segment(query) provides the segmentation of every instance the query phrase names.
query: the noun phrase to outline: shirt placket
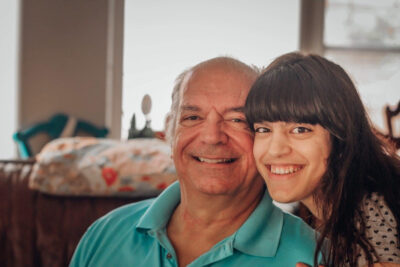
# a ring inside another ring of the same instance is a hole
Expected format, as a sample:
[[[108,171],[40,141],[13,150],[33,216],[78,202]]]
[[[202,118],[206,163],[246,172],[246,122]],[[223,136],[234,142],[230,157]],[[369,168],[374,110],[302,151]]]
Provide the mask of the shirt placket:
[[[160,246],[162,258],[163,266],[166,267],[177,267],[178,265],[176,260],[172,253],[167,250],[162,246]]]
[[[173,247],[168,238],[165,229],[160,229],[153,231],[149,231],[148,234],[157,240],[160,251],[160,255],[161,257],[160,261],[164,267],[177,267],[178,265],[177,261]]]

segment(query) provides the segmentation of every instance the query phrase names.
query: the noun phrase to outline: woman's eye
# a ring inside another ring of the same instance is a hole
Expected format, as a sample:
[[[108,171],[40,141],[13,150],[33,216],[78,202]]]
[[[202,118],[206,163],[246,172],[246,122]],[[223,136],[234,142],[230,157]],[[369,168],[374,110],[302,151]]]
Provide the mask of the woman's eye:
[[[272,131],[268,128],[264,127],[257,127],[256,129],[255,127],[255,132],[258,133],[267,133]]]
[[[296,134],[299,134],[311,132],[312,130],[308,128],[304,127],[297,127],[293,129],[292,132]]]

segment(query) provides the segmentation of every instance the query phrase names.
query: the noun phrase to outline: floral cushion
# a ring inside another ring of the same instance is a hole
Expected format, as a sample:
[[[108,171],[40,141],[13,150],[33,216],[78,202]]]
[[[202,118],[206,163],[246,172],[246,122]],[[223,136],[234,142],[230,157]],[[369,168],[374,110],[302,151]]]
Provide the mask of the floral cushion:
[[[30,188],[50,194],[62,195],[91,196],[155,196],[170,184],[176,180],[176,173],[171,156],[170,146],[162,140],[156,139],[135,139],[127,141],[118,141],[114,140],[83,137],[57,139],[46,145],[36,157],[37,161],[33,169],[29,182]]]

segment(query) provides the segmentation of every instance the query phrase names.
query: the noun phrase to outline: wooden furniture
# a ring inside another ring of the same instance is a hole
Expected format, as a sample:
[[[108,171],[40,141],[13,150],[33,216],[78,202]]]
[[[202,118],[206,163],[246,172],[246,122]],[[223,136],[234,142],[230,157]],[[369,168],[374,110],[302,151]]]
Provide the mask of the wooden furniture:
[[[91,197],[68,197],[47,195],[31,189],[28,186],[29,177],[35,160],[16,160],[14,161],[0,161],[0,265],[6,267],[22,266],[27,267],[56,266],[67,266],[81,237],[89,225],[98,218],[111,210],[123,205],[145,199],[143,198]]]
[[[76,119],[60,113],[55,115],[47,121],[39,123],[27,129],[21,130],[17,132],[13,135],[13,139],[17,144],[19,149],[20,157],[25,159],[33,156],[40,151],[34,151],[31,143],[31,139],[38,135],[43,133],[47,135],[47,142],[51,140],[61,137],[79,136],[83,134],[100,138],[106,137],[109,131],[106,127],[98,127],[86,121]],[[39,144],[40,149],[45,144]]]
[[[396,148],[396,149],[400,149],[400,136],[395,136],[395,134],[393,128],[393,122],[395,118],[399,120],[400,118],[400,101],[399,101],[396,107],[392,109],[390,106],[386,106],[385,109],[386,122],[388,130],[388,136],[391,141],[395,144]]]

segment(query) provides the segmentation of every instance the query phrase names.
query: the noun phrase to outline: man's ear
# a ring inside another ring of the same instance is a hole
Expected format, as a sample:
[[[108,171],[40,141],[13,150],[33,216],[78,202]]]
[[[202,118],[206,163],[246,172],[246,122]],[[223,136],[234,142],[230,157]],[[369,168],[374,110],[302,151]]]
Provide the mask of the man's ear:
[[[165,129],[166,130],[171,126],[169,125],[171,122],[172,116],[171,112],[167,112],[169,113],[167,114],[164,122],[165,126],[164,125]]]
[[[173,126],[174,128],[173,121],[173,116],[171,112],[168,112],[168,113],[165,118],[164,125],[165,136],[168,143],[172,144],[172,140]]]

